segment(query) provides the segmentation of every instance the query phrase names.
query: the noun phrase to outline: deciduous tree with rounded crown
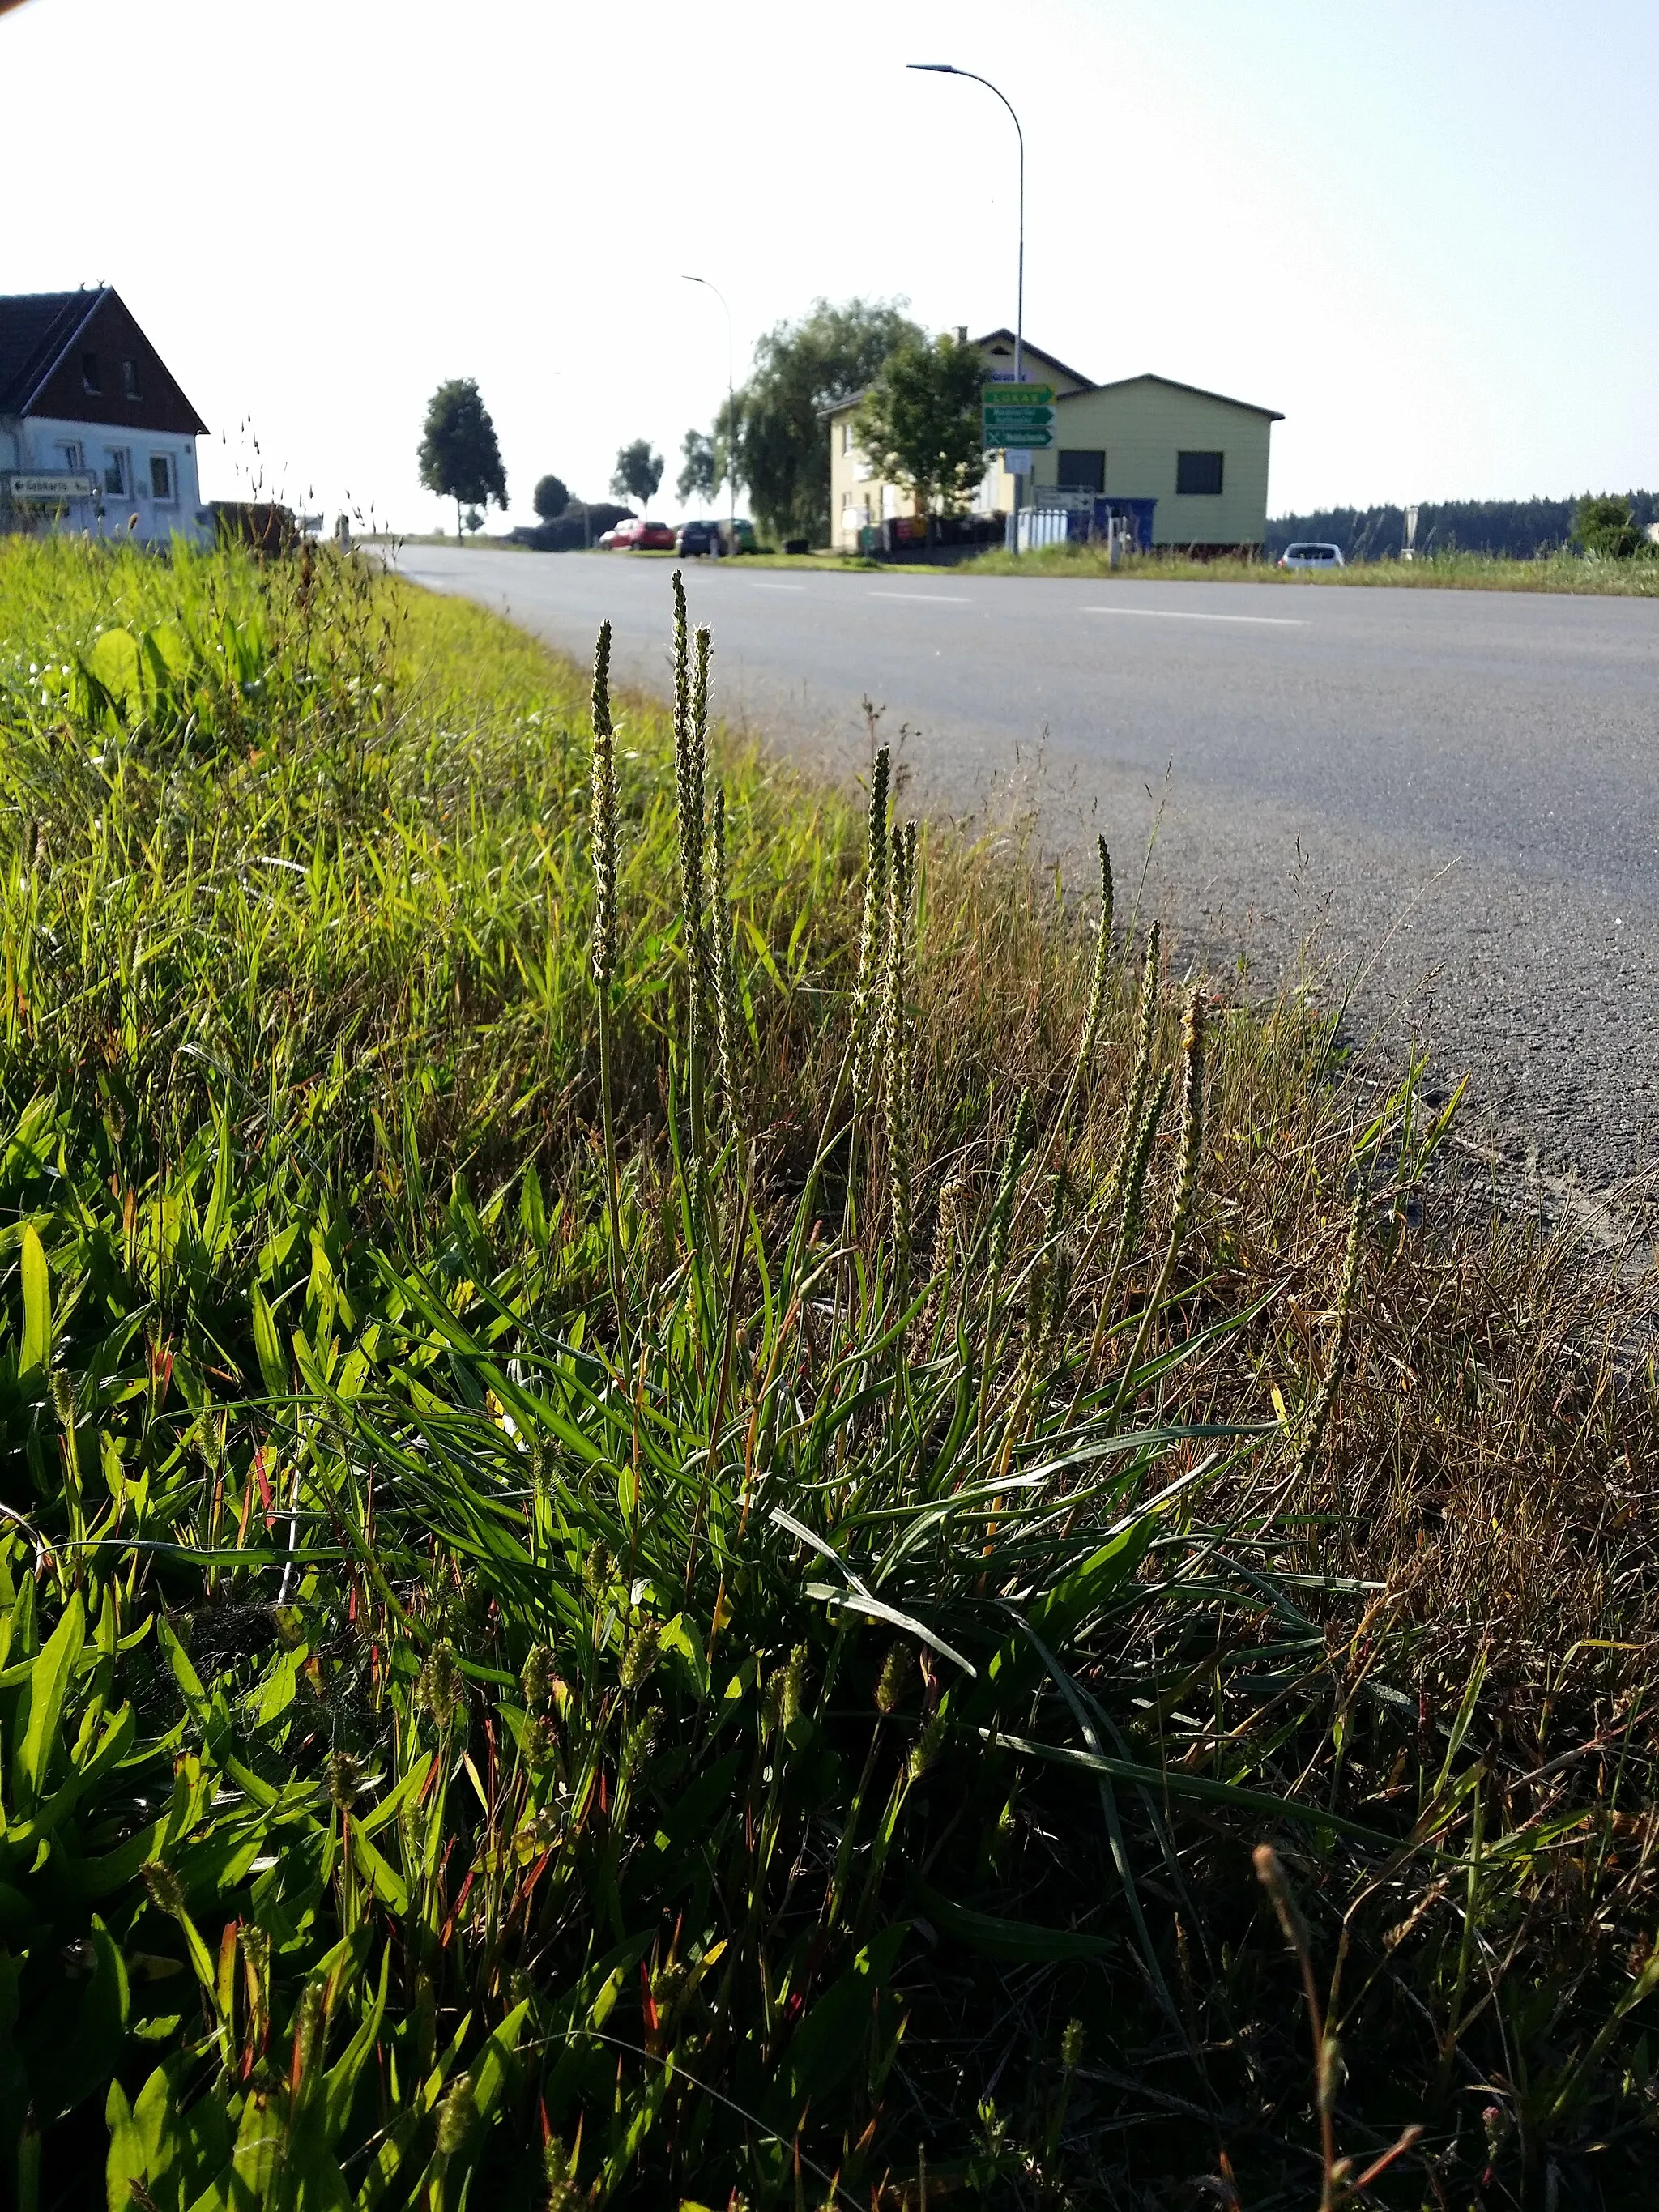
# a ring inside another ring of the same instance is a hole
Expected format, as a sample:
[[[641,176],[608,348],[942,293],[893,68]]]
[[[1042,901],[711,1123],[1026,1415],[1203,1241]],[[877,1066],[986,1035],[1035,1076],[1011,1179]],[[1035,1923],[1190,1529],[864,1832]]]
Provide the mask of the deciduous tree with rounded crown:
[[[430,400],[418,454],[421,483],[436,495],[455,500],[458,541],[463,539],[462,504],[486,507],[492,500],[505,512],[507,503],[505,474],[495,427],[474,379],[456,379],[441,383]]]

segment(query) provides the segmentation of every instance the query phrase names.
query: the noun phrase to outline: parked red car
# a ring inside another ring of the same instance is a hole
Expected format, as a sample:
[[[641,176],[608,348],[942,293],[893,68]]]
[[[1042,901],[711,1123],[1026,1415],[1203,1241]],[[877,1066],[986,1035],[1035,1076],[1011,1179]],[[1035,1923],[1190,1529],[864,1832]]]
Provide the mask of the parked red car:
[[[603,535],[600,540],[601,546],[613,550],[674,550],[674,532],[665,525],[637,518],[629,518]]]

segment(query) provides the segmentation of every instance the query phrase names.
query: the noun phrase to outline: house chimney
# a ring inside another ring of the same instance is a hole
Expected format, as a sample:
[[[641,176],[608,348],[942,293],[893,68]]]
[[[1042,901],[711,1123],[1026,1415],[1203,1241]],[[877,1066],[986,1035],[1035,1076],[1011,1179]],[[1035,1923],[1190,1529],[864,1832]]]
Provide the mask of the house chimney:
[[[966,345],[968,339],[968,330],[966,325],[957,325],[957,337],[958,344]]]

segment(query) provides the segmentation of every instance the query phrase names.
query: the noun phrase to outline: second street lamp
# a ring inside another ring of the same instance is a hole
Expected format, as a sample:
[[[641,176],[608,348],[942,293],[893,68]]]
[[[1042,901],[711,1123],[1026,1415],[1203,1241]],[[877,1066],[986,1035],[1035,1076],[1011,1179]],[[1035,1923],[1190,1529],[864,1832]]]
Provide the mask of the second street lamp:
[[[988,79],[945,63],[906,64],[909,70],[963,77],[985,86],[1002,102],[1015,126],[1018,149],[1018,225],[1016,339],[1014,381],[1018,385],[1024,381],[1023,351],[1023,306],[1024,199],[1024,160],[1023,131],[1017,113],[1005,94]],[[1013,552],[1018,554],[1018,516],[1021,501],[1021,478],[1015,473]]]

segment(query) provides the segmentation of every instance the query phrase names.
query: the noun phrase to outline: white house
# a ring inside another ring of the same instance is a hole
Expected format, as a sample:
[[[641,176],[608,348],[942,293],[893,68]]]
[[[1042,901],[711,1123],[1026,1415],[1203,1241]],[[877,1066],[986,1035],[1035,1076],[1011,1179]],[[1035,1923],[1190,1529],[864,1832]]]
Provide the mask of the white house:
[[[0,296],[0,532],[70,530],[166,544],[175,537],[210,543],[215,519],[200,495],[196,442],[207,428],[112,287],[64,293]]]

